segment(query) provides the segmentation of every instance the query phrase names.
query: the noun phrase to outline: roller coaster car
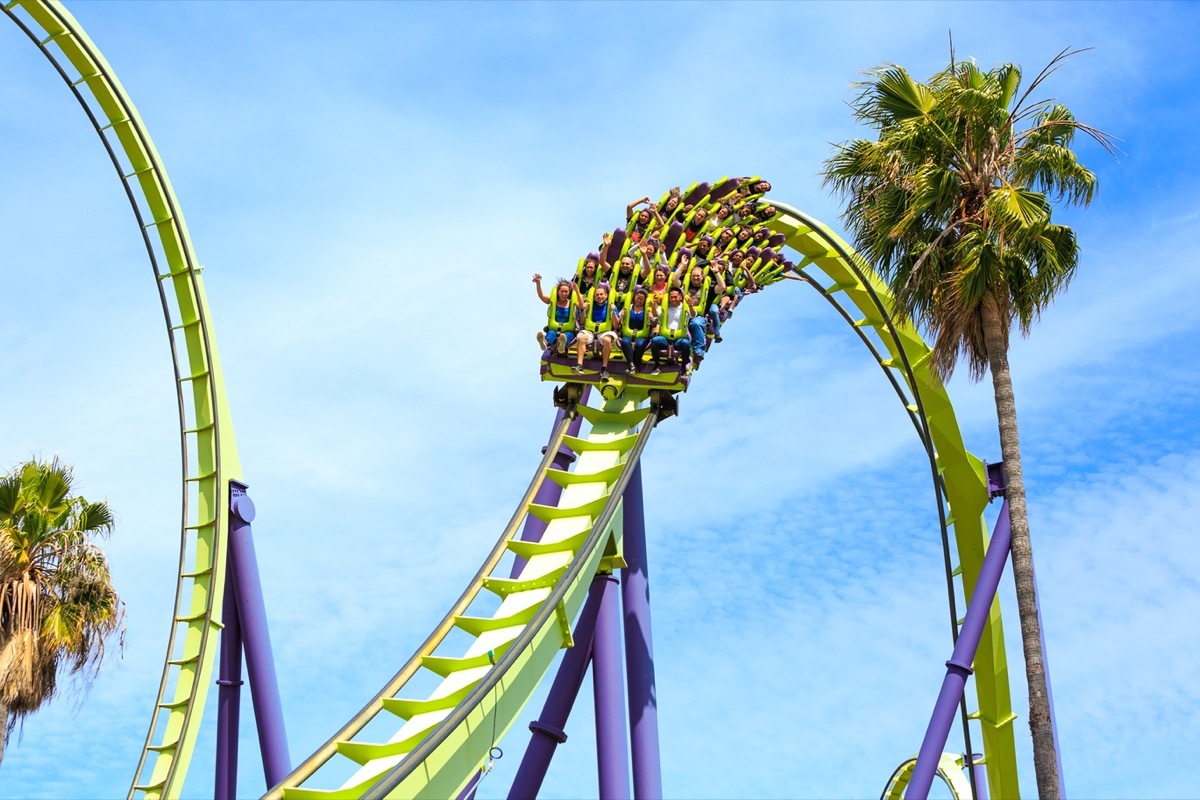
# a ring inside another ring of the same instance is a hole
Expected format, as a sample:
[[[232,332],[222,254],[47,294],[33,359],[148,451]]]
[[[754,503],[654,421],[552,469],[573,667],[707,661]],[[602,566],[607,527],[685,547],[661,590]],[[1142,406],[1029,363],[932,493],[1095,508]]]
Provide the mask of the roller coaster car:
[[[689,376],[682,373],[679,363],[664,363],[659,375],[641,371],[649,368],[649,362],[643,362],[636,374],[629,374],[629,365],[617,349],[612,352],[608,368],[609,377],[605,380],[600,377],[601,362],[599,356],[590,353],[585,357],[582,374],[575,372],[576,357],[573,353],[576,345],[572,345],[567,354],[561,356],[545,352],[541,358],[540,373],[542,380],[547,382],[597,385],[606,397],[611,392],[613,397],[630,388],[649,391],[658,390],[669,392],[686,391],[690,380]],[[673,362],[677,359],[668,359]]]

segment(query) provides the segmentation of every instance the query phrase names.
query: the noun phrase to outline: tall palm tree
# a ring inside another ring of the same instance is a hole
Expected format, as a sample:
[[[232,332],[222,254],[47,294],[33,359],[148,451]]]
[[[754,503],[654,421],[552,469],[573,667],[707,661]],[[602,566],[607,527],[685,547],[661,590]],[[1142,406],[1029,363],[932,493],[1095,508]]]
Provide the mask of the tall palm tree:
[[[104,502],[93,503],[72,494],[73,477],[70,469],[56,458],[48,463],[30,461],[0,479],[0,761],[9,735],[17,723],[54,697],[61,674],[72,675],[86,688],[97,671],[111,636],[122,629],[123,604],[111,585],[107,558],[93,540],[110,534],[113,528],[113,514]]]
[[[860,253],[888,283],[895,298],[895,313],[912,318],[933,335],[932,366],[948,380],[960,357],[965,357],[973,381],[990,371],[994,388],[1012,531],[1012,557],[1029,689],[1030,715],[1038,790],[1042,799],[1059,797],[1058,766],[1045,674],[1014,398],[1008,362],[1009,332],[1016,321],[1023,335],[1076,273],[1079,249],[1073,229],[1051,222],[1052,203],[1087,206],[1096,191],[1096,176],[1081,165],[1071,147],[1076,132],[1085,132],[1111,153],[1115,151],[1113,138],[1076,120],[1065,106],[1052,100],[1031,101],[1031,93],[1074,53],[1063,50],[1020,92],[1020,68],[1009,63],[985,72],[971,62],[955,62],[922,84],[901,67],[889,64],[871,71],[851,105],[855,118],[878,131],[877,140],[856,139],[843,143],[823,166],[824,181],[846,200],[845,220]]]

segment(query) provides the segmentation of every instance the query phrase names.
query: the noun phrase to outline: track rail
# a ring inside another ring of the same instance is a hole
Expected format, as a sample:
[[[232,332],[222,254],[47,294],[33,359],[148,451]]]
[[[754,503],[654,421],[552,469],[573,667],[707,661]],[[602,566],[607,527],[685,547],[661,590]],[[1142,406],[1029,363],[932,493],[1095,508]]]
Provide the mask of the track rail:
[[[939,759],[935,774],[949,790],[952,800],[972,800],[976,795],[968,778],[963,758],[944,752]],[[879,800],[903,800],[904,794],[911,780],[916,764],[916,759],[912,758],[901,764],[890,777]]]
[[[599,407],[575,406],[592,426],[586,438],[565,436],[563,419],[540,466],[504,532],[458,603],[392,681],[338,734],[267,794],[267,798],[414,797],[454,797],[476,773],[516,718],[562,647],[571,645],[570,626],[582,604],[592,575],[620,566],[620,518],[616,516],[626,486],[658,417],[645,403],[645,393],[628,393]],[[399,693],[423,669],[442,677],[442,682],[420,699],[401,698]],[[546,476],[565,487],[557,507],[533,505],[533,494]],[[528,513],[549,523],[540,542],[526,542],[514,538]],[[386,742],[365,741],[358,734],[374,721],[391,717],[394,732]],[[489,616],[467,616],[467,610],[486,589],[502,601]],[[580,455],[570,471],[553,469],[549,465],[561,441]],[[360,768],[336,786],[321,773],[348,759]],[[498,564],[507,551],[526,560],[520,575],[511,579]],[[463,646],[447,639],[456,626],[473,637],[460,656]]]
[[[480,748],[488,721],[497,740],[511,724],[559,648],[570,640],[570,626],[592,573],[620,565],[618,510],[627,480],[657,419],[651,409],[625,407],[634,400],[618,399],[601,408],[578,407],[593,425],[590,437],[568,442],[584,455],[571,473],[548,468],[551,455],[566,439],[564,423],[505,532],[460,600],[409,663],[352,721],[267,796],[284,797],[451,795],[461,789],[487,757]],[[3,10],[45,55],[81,104],[118,173],[138,223],[159,292],[171,351],[179,410],[183,486],[180,559],[167,653],[154,711],[129,796],[179,797],[194,746],[215,659],[214,635],[221,627],[229,485],[241,472],[199,265],[179,206],[160,159],[137,112],[105,58],[57,0],[1,0]],[[955,576],[965,603],[971,598],[987,542],[981,514],[989,498],[983,464],[965,450],[946,391],[929,365],[929,349],[911,324],[894,320],[885,287],[848,245],[822,224],[787,205],[774,203],[784,214],[770,225],[804,258],[798,269],[857,332],[900,397],[931,460],[946,560],[953,631],[957,632]],[[968,716],[980,722],[989,784],[997,796],[1018,796],[1015,745],[999,604],[995,601],[974,663],[978,710]],[[352,777],[330,791],[305,785],[320,768],[340,754],[362,766]],[[386,712],[406,721],[390,743],[374,744],[357,740],[367,723]],[[445,676],[443,684],[424,700],[404,700],[397,696],[421,667]],[[555,509],[534,506],[531,496],[545,475],[566,486],[562,504]],[[514,531],[529,512],[549,521],[545,544],[518,542]],[[455,627],[468,631],[476,640],[463,658],[434,654]],[[501,607],[490,619],[464,615],[485,588],[502,598]],[[529,561],[517,580],[493,577],[493,570],[508,550]],[[567,535],[557,528],[583,519],[586,526]],[[952,566],[950,527],[958,566]]]
[[[957,616],[953,578],[959,578],[965,608],[973,593],[989,537],[982,516],[989,499],[984,463],[966,451],[946,389],[930,364],[930,349],[909,320],[896,320],[891,313],[891,298],[885,285],[842,239],[817,220],[787,205],[771,201],[783,213],[770,227],[786,237],[786,244],[804,257],[797,269],[856,331],[885,373],[905,407],[928,454],[935,484],[947,569],[954,636],[962,622]],[[965,715],[981,724],[985,765],[991,794],[1001,797],[1019,797],[1012,707],[998,598],[993,602],[974,664],[977,711]],[[953,567],[948,530],[952,526],[958,565]],[[971,749],[967,730],[967,750]]]
[[[180,560],[169,643],[154,712],[129,796],[178,797],[195,743],[217,650],[214,635],[220,628],[226,563],[225,538],[230,480],[242,477],[199,265],[178,203],[157,152],[133,104],[101,53],[61,4],[52,0],[8,0],[3,6],[4,13],[24,31],[55,68],[83,108],[118,173],[139,226],[157,285],[169,338],[179,409],[183,485]]]

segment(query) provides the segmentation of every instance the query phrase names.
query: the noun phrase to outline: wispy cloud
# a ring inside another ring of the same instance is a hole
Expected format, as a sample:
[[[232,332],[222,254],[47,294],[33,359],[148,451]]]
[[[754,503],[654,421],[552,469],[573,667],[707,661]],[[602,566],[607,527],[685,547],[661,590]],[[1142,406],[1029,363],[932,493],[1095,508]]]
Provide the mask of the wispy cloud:
[[[199,4],[111,4],[73,8],[135,97],[169,169],[203,263],[247,477],[261,513],[255,526],[294,758],[315,749],[395,671],[469,580],[532,472],[552,416],[548,388],[534,380],[539,309],[528,276],[562,274],[620,220],[627,201],[684,181],[752,171],[771,176],[778,196],[833,224],[839,211],[815,175],[831,143],[859,134],[844,106],[860,69],[895,60],[923,76],[944,64],[949,28],[961,55],[1038,67],[1067,43],[1099,46],[1055,76],[1052,87],[1081,117],[1125,139],[1120,163],[1084,150],[1104,189],[1092,210],[1069,217],[1086,248],[1078,279],[1013,356],[1054,682],[1070,792],[1080,796],[1189,796],[1198,777],[1183,746],[1196,739],[1195,553],[1197,376],[1189,346],[1200,324],[1187,292],[1197,275],[1191,238],[1194,126],[1187,125],[1197,12],[1189,6],[1102,5],[1081,25],[1074,4],[861,6],[851,29],[839,4],[669,4],[640,8],[636,20],[605,5],[417,5]],[[645,468],[666,787],[674,797],[869,796],[918,744],[950,644],[929,473],[906,415],[854,336],[804,287],[778,288],[744,305],[673,419],[654,438]],[[5,788],[22,797],[84,797],[124,793],[146,730],[169,623],[178,532],[176,412],[155,289],[119,185],[68,92],[13,26],[0,27],[0,110],[7,144],[0,219],[0,329],[7,390],[0,394],[0,464],[55,450],[75,464],[87,496],[106,496],[121,516],[110,550],[130,621],[126,659],[105,669],[85,704],[56,704],[29,720],[24,741],[5,755]],[[585,697],[547,783],[547,797],[594,794]],[[958,376],[949,387],[971,450],[998,458],[990,387]],[[504,796],[526,734],[518,730],[480,796]],[[187,793],[207,794],[213,732],[204,736]],[[245,715],[242,792],[259,790],[249,713]],[[1020,653],[1009,653],[1020,715]]]

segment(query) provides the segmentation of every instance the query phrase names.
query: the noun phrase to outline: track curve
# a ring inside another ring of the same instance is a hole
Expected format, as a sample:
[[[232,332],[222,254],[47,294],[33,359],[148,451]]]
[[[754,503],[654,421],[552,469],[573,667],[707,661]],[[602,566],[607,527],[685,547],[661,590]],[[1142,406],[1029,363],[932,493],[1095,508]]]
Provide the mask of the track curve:
[[[591,531],[575,530],[562,541],[574,540],[569,567],[556,562],[555,570],[523,573],[506,587],[540,592],[536,614],[527,624],[498,608],[493,623],[475,622],[478,634],[505,624],[504,656],[492,665],[479,659],[487,647],[474,643],[460,659],[434,659],[435,666],[444,670],[454,661],[478,670],[466,686],[442,685],[423,701],[394,699],[390,710],[384,694],[399,688],[395,679],[343,732],[358,731],[383,711],[436,712],[438,717],[417,733],[402,726],[386,744],[363,744],[336,736],[265,797],[301,798],[457,796],[479,772],[487,758],[488,730],[499,731],[492,742],[500,740],[551,661],[533,657],[536,642],[545,643],[556,610],[565,597],[581,596],[582,577],[595,573],[602,547],[619,564],[621,535],[610,524],[656,417],[650,414],[624,462],[606,464],[592,475],[585,460],[558,479],[567,487],[578,486],[603,473],[607,500],[591,495],[580,501],[565,493],[557,509],[528,510],[544,519],[588,519]],[[928,347],[910,323],[893,319],[887,289],[846,244],[822,224],[792,207],[772,201],[783,213],[771,225],[802,258],[797,270],[852,326],[878,362],[907,410],[929,458],[947,550],[948,572],[961,578],[964,602],[970,600],[988,539],[981,514],[989,499],[984,463],[966,451],[945,388],[930,366]],[[969,716],[980,722],[989,785],[996,796],[1018,796],[1011,706],[998,601],[994,602],[975,664],[978,710]],[[602,409],[576,406],[591,422],[614,424],[613,412],[627,418],[630,413],[612,407],[627,402],[644,403],[648,391],[631,385]],[[316,776],[339,754],[356,760],[363,768],[337,785],[314,786]],[[536,554],[542,546],[513,540],[523,510],[520,505],[496,548],[507,547],[522,556]],[[505,580],[482,577],[496,563],[490,558],[463,596],[477,596],[483,588],[505,587]],[[430,638],[399,674],[411,678],[430,657]],[[565,644],[577,604],[572,600],[559,620],[558,641]],[[545,459],[522,503],[527,502],[542,473],[550,475]],[[586,453],[589,440],[571,438],[570,445]],[[950,528],[959,564],[950,568]],[[462,611],[452,611],[437,630],[445,630]],[[959,792],[964,776],[946,774]],[[632,425],[619,436],[626,440],[635,435]],[[553,547],[557,537],[549,530],[547,542]],[[520,687],[508,704],[509,687]],[[602,436],[616,435],[605,427]]]
[[[2,8],[44,54],[79,101],[117,170],[138,223],[153,271],[167,328],[179,407],[183,497],[177,589],[165,663],[152,718],[128,797],[179,797],[197,736],[216,657],[225,583],[227,514],[230,482],[242,479],[229,409],[198,262],[179,205],[161,161],[133,103],[96,46],[62,4],[51,0],[7,0]]]
[[[531,487],[475,580],[426,644],[362,712],[267,796],[304,797],[455,795],[476,774],[488,755],[484,740],[494,745],[515,719],[560,647],[570,642],[570,627],[592,574],[621,565],[619,510],[623,491],[658,419],[646,393],[631,391],[596,408],[579,404],[574,409],[592,424],[588,437],[568,437],[561,421],[554,435],[582,455],[572,471],[552,470],[548,451],[530,487],[548,476],[565,486],[559,507],[533,506]],[[134,106],[101,54],[69,13],[56,0],[7,0],[2,8],[51,62],[83,107],[118,172],[140,226],[160,295],[172,354],[180,416],[183,488],[180,561],[168,652],[150,726],[129,796],[178,797],[195,743],[216,656],[215,635],[220,628],[226,561],[225,530],[230,483],[242,477],[199,265],[170,182]],[[965,450],[949,399],[929,364],[929,349],[911,324],[891,318],[891,302],[882,283],[838,236],[800,211],[773,201],[783,214],[770,224],[803,259],[797,268],[858,333],[901,398],[930,457],[943,532],[952,528],[964,602],[971,597],[987,541],[981,515],[989,497],[983,463]],[[999,607],[994,601],[975,664],[976,692],[989,785],[996,796],[1017,796],[1015,744]],[[333,756],[343,756],[361,767],[338,787],[307,787],[307,783]],[[356,741],[367,720],[385,711],[403,722],[389,743]],[[399,693],[420,667],[443,676],[443,683],[425,699],[400,699]],[[542,517],[550,526],[542,543],[517,542],[513,534],[527,513]],[[462,658],[433,653],[454,627],[474,637]],[[516,580],[491,575],[501,556],[510,551],[528,562]],[[490,618],[465,614],[485,587],[502,600]]]

